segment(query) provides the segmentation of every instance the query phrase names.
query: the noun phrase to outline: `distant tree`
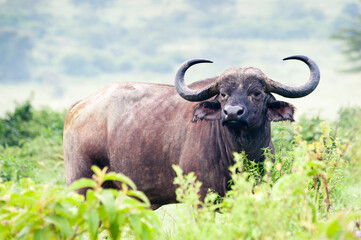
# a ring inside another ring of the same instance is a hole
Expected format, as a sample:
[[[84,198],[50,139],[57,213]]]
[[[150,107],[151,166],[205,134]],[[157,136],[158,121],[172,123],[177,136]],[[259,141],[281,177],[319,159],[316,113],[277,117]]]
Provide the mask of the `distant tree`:
[[[354,72],[361,72],[361,10],[360,12],[361,6],[361,0],[359,4],[353,3],[346,4],[343,10],[342,14],[347,16],[350,20],[346,22],[346,26],[341,26],[332,37],[333,38],[338,40],[343,43],[342,53],[348,58],[352,65],[347,71]]]

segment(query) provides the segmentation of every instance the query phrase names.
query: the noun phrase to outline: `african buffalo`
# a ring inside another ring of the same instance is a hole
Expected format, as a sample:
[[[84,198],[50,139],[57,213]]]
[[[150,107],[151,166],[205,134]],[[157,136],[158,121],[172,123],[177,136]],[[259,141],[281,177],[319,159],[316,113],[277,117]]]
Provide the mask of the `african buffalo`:
[[[101,168],[108,166],[110,171],[120,172],[131,178],[150,200],[154,209],[162,205],[176,201],[175,188],[173,181],[175,174],[172,168],[173,164],[179,165],[186,173],[193,171],[202,184],[200,196],[204,197],[209,187],[223,196],[227,189],[227,182],[230,178],[228,169],[233,163],[233,152],[244,151],[249,159],[261,163],[264,159],[264,148],[268,148],[274,153],[274,149],[271,139],[271,121],[293,121],[294,107],[287,102],[277,101],[271,92],[290,98],[299,98],[310,94],[319,83],[320,75],[318,67],[314,61],[304,56],[292,56],[283,60],[294,59],[305,62],[310,70],[310,78],[305,85],[298,87],[289,87],[270,79],[259,69],[252,67],[245,68],[235,67],[229,68],[218,77],[196,82],[187,87],[184,82],[184,75],[188,68],[194,64],[211,61],[199,59],[189,60],[182,64],[176,74],[175,86],[158,84],[121,82],[113,83],[86,98],[75,103],[68,111],[64,126],[64,151],[66,178],[67,185],[82,177],[90,178],[92,175],[91,166],[96,165]],[[119,183],[110,183],[110,187],[120,188]]]

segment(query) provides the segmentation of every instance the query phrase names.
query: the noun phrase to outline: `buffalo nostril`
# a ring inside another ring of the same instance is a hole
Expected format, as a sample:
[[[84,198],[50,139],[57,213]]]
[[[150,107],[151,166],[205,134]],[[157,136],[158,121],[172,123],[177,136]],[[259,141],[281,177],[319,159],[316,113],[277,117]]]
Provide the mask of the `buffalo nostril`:
[[[243,115],[244,111],[244,108],[242,108],[237,111],[237,115],[241,116],[239,115]]]
[[[226,118],[235,119],[239,118],[246,114],[246,108],[242,106],[235,106],[229,105],[231,106],[227,106],[223,109],[223,113],[224,113]]]

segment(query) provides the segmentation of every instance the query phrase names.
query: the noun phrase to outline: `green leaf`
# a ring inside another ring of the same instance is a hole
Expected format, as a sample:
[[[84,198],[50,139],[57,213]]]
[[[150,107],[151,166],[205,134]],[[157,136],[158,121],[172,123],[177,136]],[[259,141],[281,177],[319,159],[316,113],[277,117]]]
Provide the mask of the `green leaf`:
[[[24,212],[20,214],[17,214],[15,218],[16,220],[12,228],[12,231],[13,233],[22,232],[29,227],[29,223],[31,218],[34,217],[34,213],[32,212]]]
[[[326,164],[324,162],[320,161],[311,161],[307,163],[308,166],[313,167],[317,167],[324,168]]]
[[[22,239],[20,238],[28,236],[31,230],[32,230],[32,226],[28,225],[26,226],[25,227],[21,229],[21,231],[14,233],[16,234],[16,238]]]
[[[62,216],[57,214],[52,214],[54,215],[49,215],[44,217],[45,222],[52,224],[53,224],[58,227],[60,231],[65,237],[69,237],[73,235],[73,230],[72,230],[68,221],[65,217]]]
[[[119,181],[128,185],[133,189],[135,190],[137,189],[136,186],[132,180],[126,176],[122,174],[118,173],[110,172],[111,173],[107,173],[103,179],[105,181]]]
[[[335,239],[339,239],[339,237],[338,237],[343,231],[343,229],[340,223],[339,219],[335,218],[329,222],[328,223],[326,227],[326,233],[328,237],[334,237]]]
[[[97,200],[97,198],[95,196],[95,192],[92,190],[88,191],[86,193],[86,201],[90,203],[92,203],[92,202]]]
[[[116,220],[115,222],[111,223],[109,228],[112,239],[118,239],[119,233],[120,233],[119,228],[119,226]]]
[[[128,196],[133,196],[138,198],[145,203],[148,208],[150,206],[150,202],[144,193],[140,191],[129,190],[127,193]]]
[[[77,201],[72,197],[66,197],[65,200],[67,202],[74,206],[78,207],[79,206],[79,202]]]
[[[141,225],[143,225],[142,228],[142,239],[145,240],[152,239],[151,236],[152,236],[152,232],[150,228],[149,229],[148,225],[144,224]]]
[[[102,203],[103,204],[108,217],[108,219],[111,225],[116,219],[116,209],[115,198],[113,194],[110,190],[104,190],[99,194],[95,194]]]
[[[88,202],[84,202],[82,203],[78,206],[78,210],[77,214],[81,216],[85,214],[88,210],[88,206],[90,206],[86,203]]]
[[[308,176],[312,176],[319,175],[325,172],[317,168],[314,169],[310,170],[307,174]]]
[[[71,191],[77,190],[83,188],[93,188],[97,185],[96,184],[92,179],[84,178],[80,178],[82,179],[77,180],[74,182],[69,186],[68,190]]]
[[[121,228],[125,223],[127,218],[127,215],[124,213],[120,213],[122,214],[118,214],[117,219],[118,224]]]
[[[95,165],[94,164],[91,168],[94,173],[98,176],[101,176],[102,174],[102,170],[97,166]]]
[[[97,239],[98,234],[99,222],[100,220],[99,215],[96,209],[91,209],[91,210],[85,213],[84,218],[85,218],[88,225],[89,230],[91,239]]]
[[[45,227],[47,228],[37,229],[35,231],[34,236],[34,240],[46,240],[51,239],[51,232],[49,227]]]
[[[29,206],[33,204],[37,203],[39,196],[37,196],[36,192],[32,191],[26,191],[17,197],[16,200],[14,199],[16,203],[21,205],[22,206]]]
[[[131,214],[130,213],[129,218],[130,225],[134,232],[136,236],[140,237],[142,233],[141,220],[140,216],[136,214]]]
[[[158,218],[154,211],[149,209],[144,209],[143,211],[142,209],[142,214],[146,220],[145,223],[146,224],[151,228],[158,229],[160,227],[160,223]]]
[[[180,177],[184,176],[183,175],[183,172],[181,168],[177,165],[172,165],[172,167],[176,173],[177,176],[174,180],[173,184],[177,184],[180,185]]]
[[[119,205],[118,206],[119,209],[130,208],[128,209],[140,208],[144,208],[146,207],[145,204],[134,198],[130,197],[125,197],[127,198],[123,198],[121,204]]]
[[[9,230],[6,230],[0,229],[1,230],[0,233],[0,239],[11,239],[10,235],[11,237],[11,235]]]
[[[69,211],[68,207],[66,207],[59,203],[55,203],[54,207],[53,208],[54,212],[57,214],[61,215],[70,219],[71,219],[73,215],[71,211]]]

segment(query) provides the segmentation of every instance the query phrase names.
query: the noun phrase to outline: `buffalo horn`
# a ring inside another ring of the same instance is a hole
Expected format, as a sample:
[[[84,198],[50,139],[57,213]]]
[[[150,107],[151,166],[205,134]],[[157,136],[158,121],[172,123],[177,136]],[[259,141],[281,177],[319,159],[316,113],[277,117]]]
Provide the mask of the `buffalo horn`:
[[[272,92],[288,98],[298,98],[303,97],[309,94],[314,91],[318,84],[320,79],[320,72],[318,67],[316,63],[311,59],[305,56],[299,55],[295,55],[297,56],[292,56],[282,59],[284,60],[288,60],[292,59],[299,60],[305,63],[306,63],[310,70],[310,76],[308,81],[304,85],[297,87],[295,87],[287,86],[278,82],[274,81],[270,79],[267,79],[266,84],[266,89],[268,92]]]
[[[212,61],[203,59],[191,59],[193,60],[188,60],[183,63],[179,68],[176,74],[175,81],[175,87],[180,96],[185,99],[189,101],[202,101],[210,98],[215,95],[219,93],[218,85],[216,82],[202,89],[197,90],[188,88],[185,84],[184,81],[184,76],[187,69],[193,65],[200,63],[212,63]]]

